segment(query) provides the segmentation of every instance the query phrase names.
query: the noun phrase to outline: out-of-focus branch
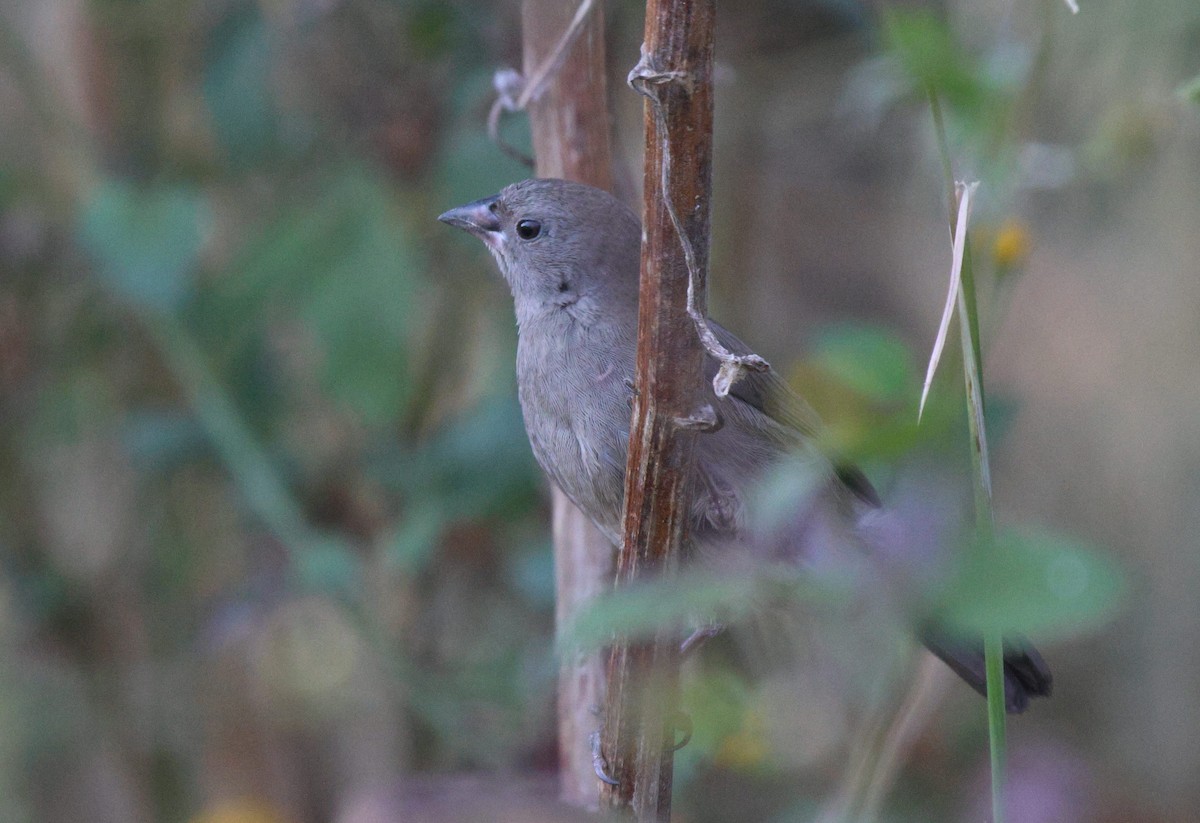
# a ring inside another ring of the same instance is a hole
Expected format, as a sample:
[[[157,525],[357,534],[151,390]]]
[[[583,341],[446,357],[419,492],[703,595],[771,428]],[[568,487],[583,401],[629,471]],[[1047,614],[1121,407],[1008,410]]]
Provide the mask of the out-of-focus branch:
[[[553,47],[534,68],[527,62],[524,74],[512,69],[501,69],[496,72],[493,81],[497,96],[490,110],[487,123],[489,136],[509,156],[532,167],[535,161],[506,142],[500,134],[500,118],[503,111],[516,112],[526,110],[532,101],[539,99],[551,81],[556,77],[564,61],[571,52],[576,40],[585,30],[593,18],[592,12],[598,0],[581,0],[570,21]],[[597,34],[593,24],[592,35]],[[603,55],[601,31],[601,57]],[[601,75],[601,88],[605,84]]]
[[[525,0],[523,7],[524,75],[539,92],[521,100],[529,108],[537,175],[544,177],[562,177],[610,190],[612,180],[607,103],[602,2],[592,2],[589,10],[558,0]],[[604,703],[604,668],[599,654],[593,654],[583,660],[563,663],[558,684],[558,727],[560,786],[563,799],[574,805],[596,807],[599,795],[588,740],[599,723],[598,708]],[[613,547],[591,522],[556,488],[553,494],[553,524],[556,577],[556,624],[560,629],[569,624],[581,607],[610,587],[613,576]],[[558,69],[542,77],[542,67],[556,64]]]
[[[625,488],[624,542],[618,558],[618,585],[629,585],[644,577],[672,573],[685,537],[687,483],[696,431],[716,423],[702,374],[703,345],[692,315],[705,313],[711,177],[712,88],[715,0],[650,0],[647,6],[643,57],[630,81],[645,97],[645,187],[637,365],[637,378]],[[617,641],[610,653],[602,751],[616,784],[603,789],[606,806],[631,811],[639,821],[669,820],[673,770],[674,726],[679,637],[667,629],[651,642]]]

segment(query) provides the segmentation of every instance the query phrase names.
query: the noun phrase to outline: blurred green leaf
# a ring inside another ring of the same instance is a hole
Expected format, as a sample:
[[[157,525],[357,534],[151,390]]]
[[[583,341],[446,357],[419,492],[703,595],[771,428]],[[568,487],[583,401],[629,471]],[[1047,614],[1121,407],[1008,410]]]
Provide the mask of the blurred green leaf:
[[[929,88],[935,89],[957,108],[970,111],[985,103],[988,91],[978,68],[960,49],[947,24],[928,11],[890,9],[885,16],[885,32],[890,50],[899,60],[919,91]]]
[[[1200,74],[1178,87],[1178,93],[1181,98],[1191,103],[1200,105]]]
[[[980,56],[968,51],[949,23],[929,11],[889,8],[883,18],[888,55],[911,96],[936,100],[935,118],[952,138],[960,157],[956,165],[971,169],[970,176],[979,178],[993,195],[1011,190],[1018,158],[1012,134],[1012,114],[1039,63],[1035,52],[1020,44],[1001,40]]]
[[[295,556],[296,570],[301,584],[313,590],[350,598],[356,597],[362,588],[362,572],[360,559],[345,542],[335,538],[314,535],[302,542]]]
[[[160,185],[140,187],[111,178],[95,187],[84,204],[77,228],[80,244],[95,260],[99,274],[107,286],[121,298],[143,308],[162,311],[175,309],[190,295],[202,240],[202,227],[207,221],[207,209],[201,196],[194,190],[180,186]]]
[[[121,415],[117,393],[111,382],[105,380],[104,375],[90,368],[84,368],[47,383],[38,393],[32,426],[24,432],[23,440],[35,448],[37,443],[48,442],[75,441],[98,429],[117,425]]]
[[[1118,605],[1124,588],[1120,572],[1097,550],[1072,537],[1034,530],[1000,532],[992,545],[978,545],[969,552],[943,598],[941,613],[947,623],[973,636],[990,631],[1017,632],[1041,639],[1060,637],[1092,629],[1108,620]]]
[[[408,239],[399,232],[398,224],[388,220],[388,210],[381,190],[362,181],[346,182],[357,190],[356,226],[344,240],[343,256],[314,282],[311,292],[306,295],[302,313],[320,339],[325,355],[323,383],[334,397],[347,403],[373,423],[396,419],[407,400],[410,386],[407,376],[409,365],[406,336],[414,311],[416,266]]]
[[[433,58],[451,51],[457,39],[461,36],[458,11],[454,5],[436,0],[427,0],[418,4],[410,13],[408,24],[409,41],[415,53],[426,59]]]
[[[893,334],[874,326],[845,324],[833,326],[823,330],[815,345],[813,361],[848,386],[871,400],[883,404],[907,401],[915,383],[915,375],[907,345]]]
[[[694,677],[687,677],[681,685],[682,694],[680,704],[686,708],[693,721],[693,735],[689,745],[678,752],[676,764],[676,779],[684,781],[703,775],[703,768],[711,762],[723,743],[740,731],[746,723],[747,710],[752,694],[748,684],[733,671],[716,667],[705,667]]]
[[[596,600],[582,611],[560,639],[560,653],[568,654],[600,648],[612,642],[616,635],[634,639],[651,637],[661,629],[705,620],[711,615],[720,614],[723,620],[745,614],[754,599],[756,583],[752,578],[719,578],[697,573],[670,580],[649,581],[625,587]]]
[[[794,518],[797,511],[803,511],[811,501],[813,495],[819,493],[827,482],[824,466],[813,461],[808,455],[801,453],[778,461],[756,485],[753,494],[749,496],[748,520],[758,530],[769,533],[787,525],[789,519]]]
[[[472,201],[495,193],[508,184],[533,176],[533,170],[507,156],[488,137],[485,124],[487,107],[495,95],[492,86],[492,69],[482,69],[469,75],[453,90],[451,101],[455,114],[453,127],[438,156],[436,168],[438,186],[447,207]],[[509,143],[528,152],[530,143],[528,118],[523,115],[508,115],[502,121],[502,131]]]
[[[612,642],[615,636],[646,639],[663,629],[686,630],[706,622],[735,623],[768,604],[786,601],[811,602],[844,595],[843,581],[819,580],[789,564],[779,567],[765,566],[756,574],[718,576],[706,571],[687,571],[670,580],[649,580],[621,588],[596,600],[581,612],[560,638],[559,653],[566,655],[602,647]]]
[[[6,209],[10,207],[20,194],[22,188],[18,172],[9,166],[0,166],[0,209]]]

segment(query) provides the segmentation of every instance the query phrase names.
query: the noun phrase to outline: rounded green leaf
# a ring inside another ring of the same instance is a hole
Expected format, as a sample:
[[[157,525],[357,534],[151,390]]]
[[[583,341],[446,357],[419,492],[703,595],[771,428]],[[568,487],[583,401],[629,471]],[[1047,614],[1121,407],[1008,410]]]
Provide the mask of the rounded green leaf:
[[[77,228],[80,245],[94,258],[97,272],[109,288],[120,297],[142,308],[165,310],[177,308],[191,293],[194,274],[202,243],[202,225],[206,217],[203,199],[195,190],[174,186],[137,187],[124,181],[108,180],[96,186],[84,205]]]
[[[826,329],[817,341],[813,357],[814,362],[853,390],[874,401],[884,403],[896,402],[907,398],[916,379],[909,352],[903,341],[883,330],[869,326],[845,324]]]
[[[1090,630],[1106,622],[1118,605],[1124,586],[1118,569],[1097,550],[1076,539],[1043,531],[1026,530],[1001,532],[992,543],[977,546],[968,553],[956,577],[947,588],[942,604],[942,618],[965,633],[975,635],[998,630],[1005,633],[1017,632],[1038,638],[1059,637]]]

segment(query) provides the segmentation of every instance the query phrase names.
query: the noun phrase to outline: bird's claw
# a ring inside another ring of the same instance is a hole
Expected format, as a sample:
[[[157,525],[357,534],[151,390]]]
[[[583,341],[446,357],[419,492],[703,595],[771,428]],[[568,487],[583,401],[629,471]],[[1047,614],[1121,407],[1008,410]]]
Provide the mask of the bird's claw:
[[[619,786],[620,782],[608,775],[607,770],[607,766],[601,748],[601,738],[600,731],[598,730],[591,733],[589,737],[592,759],[593,769],[597,778],[604,783],[611,786]]]
[[[621,782],[608,775],[608,767],[601,748],[601,734],[599,730],[592,732],[589,736],[593,769],[596,776],[601,782],[611,786],[619,786]],[[671,745],[671,751],[675,752],[685,747],[692,739],[694,727],[690,715],[682,711],[676,711],[672,718],[672,729],[682,733],[682,737]]]
[[[676,711],[673,718],[673,728],[682,733],[682,739],[672,745],[671,751],[674,752],[678,751],[686,746],[692,738],[693,732],[693,723],[688,713],[681,711]]]

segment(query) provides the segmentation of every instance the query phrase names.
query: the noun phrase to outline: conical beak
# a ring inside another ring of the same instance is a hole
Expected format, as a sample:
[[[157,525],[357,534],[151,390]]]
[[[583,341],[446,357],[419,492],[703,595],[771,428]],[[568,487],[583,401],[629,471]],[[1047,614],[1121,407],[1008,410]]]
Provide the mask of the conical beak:
[[[464,230],[478,237],[490,246],[498,245],[503,238],[500,221],[494,210],[499,196],[492,196],[449,210],[438,217],[439,221]]]

